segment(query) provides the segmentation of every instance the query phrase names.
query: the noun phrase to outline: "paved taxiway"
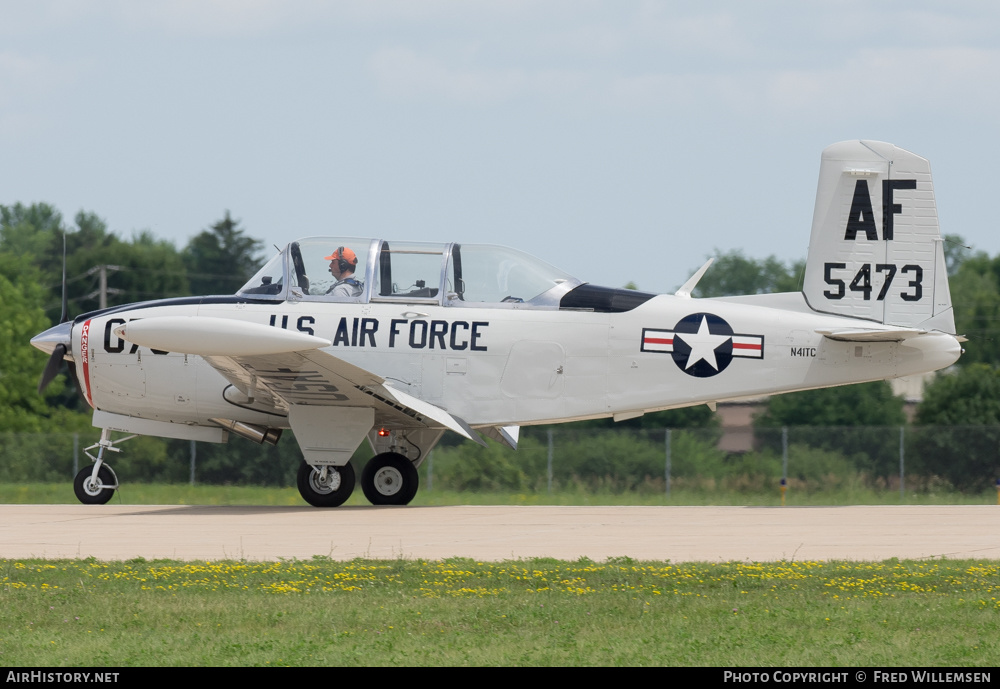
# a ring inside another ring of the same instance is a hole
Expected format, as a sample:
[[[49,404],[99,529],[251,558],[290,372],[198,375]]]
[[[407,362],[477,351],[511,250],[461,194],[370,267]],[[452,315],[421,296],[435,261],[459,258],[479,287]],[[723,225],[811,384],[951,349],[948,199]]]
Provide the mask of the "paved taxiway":
[[[92,556],[102,560],[122,560],[136,557],[193,560],[307,558],[318,555],[344,561],[358,557],[384,559],[439,559],[456,556],[493,561],[541,556],[573,560],[585,556],[597,561],[616,556],[670,561],[875,560],[891,558],[1000,558],[1000,506],[703,507],[645,507],[473,506],[385,508],[361,507],[320,510],[308,507],[0,505],[0,558],[80,558]]]

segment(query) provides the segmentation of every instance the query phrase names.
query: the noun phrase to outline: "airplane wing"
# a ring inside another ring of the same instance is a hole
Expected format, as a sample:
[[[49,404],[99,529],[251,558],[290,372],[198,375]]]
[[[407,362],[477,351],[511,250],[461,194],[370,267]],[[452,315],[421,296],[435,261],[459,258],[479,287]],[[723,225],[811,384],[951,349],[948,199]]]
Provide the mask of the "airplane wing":
[[[320,350],[331,345],[330,341],[309,335],[245,321],[210,317],[157,317],[132,321],[114,330],[119,337],[142,346],[182,353],[199,355],[250,399],[285,412],[293,405],[373,408],[375,424],[402,427],[443,427],[484,445],[482,439],[460,418],[442,409],[391,386],[380,376]]]

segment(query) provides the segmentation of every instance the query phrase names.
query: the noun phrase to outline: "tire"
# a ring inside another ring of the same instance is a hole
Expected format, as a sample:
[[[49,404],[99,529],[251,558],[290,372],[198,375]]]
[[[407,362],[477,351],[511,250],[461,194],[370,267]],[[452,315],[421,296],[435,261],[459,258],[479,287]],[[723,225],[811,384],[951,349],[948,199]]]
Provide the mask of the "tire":
[[[98,486],[94,487],[89,486],[94,466],[88,466],[78,472],[74,480],[74,491],[77,498],[82,504],[106,504],[113,496],[115,489],[107,487],[116,485],[117,481],[113,473],[106,465],[102,465],[98,472]]]
[[[300,466],[297,477],[297,485],[301,496],[309,504],[316,507],[336,507],[341,505],[352,495],[355,485],[355,471],[350,463],[340,467],[328,466],[328,480],[326,485],[319,483],[320,472],[304,461]]]
[[[362,488],[367,499],[374,505],[406,505],[415,497],[419,484],[418,472],[410,460],[398,453],[383,453],[372,458],[366,465],[362,474]]]

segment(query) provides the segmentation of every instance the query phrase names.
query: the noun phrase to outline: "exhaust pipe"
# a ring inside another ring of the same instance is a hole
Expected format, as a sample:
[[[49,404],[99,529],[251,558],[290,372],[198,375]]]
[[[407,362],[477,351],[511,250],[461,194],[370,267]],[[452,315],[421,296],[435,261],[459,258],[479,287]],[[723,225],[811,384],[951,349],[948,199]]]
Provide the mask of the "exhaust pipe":
[[[232,433],[260,444],[266,443],[272,445],[276,445],[282,434],[282,429],[274,429],[252,424],[245,423],[233,420],[217,418],[210,418],[209,421],[217,424]]]

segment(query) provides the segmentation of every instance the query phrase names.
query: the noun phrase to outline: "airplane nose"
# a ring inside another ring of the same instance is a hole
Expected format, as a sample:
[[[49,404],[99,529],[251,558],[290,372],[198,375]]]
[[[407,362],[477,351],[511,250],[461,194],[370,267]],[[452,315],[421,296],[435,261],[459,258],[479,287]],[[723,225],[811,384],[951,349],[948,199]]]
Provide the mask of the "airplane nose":
[[[57,346],[62,344],[67,352],[71,349],[72,322],[64,322],[49,329],[37,335],[30,340],[31,345],[44,352],[51,355]]]

